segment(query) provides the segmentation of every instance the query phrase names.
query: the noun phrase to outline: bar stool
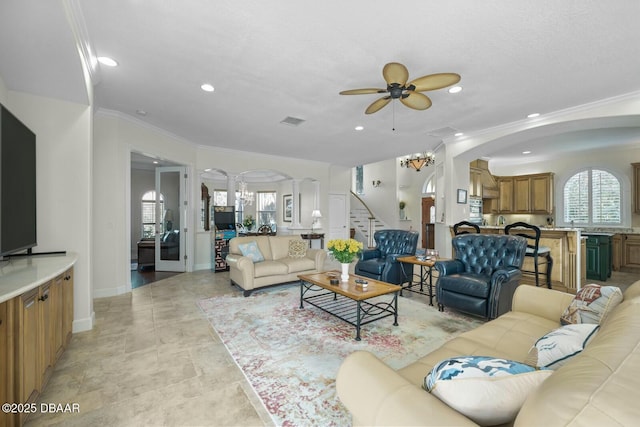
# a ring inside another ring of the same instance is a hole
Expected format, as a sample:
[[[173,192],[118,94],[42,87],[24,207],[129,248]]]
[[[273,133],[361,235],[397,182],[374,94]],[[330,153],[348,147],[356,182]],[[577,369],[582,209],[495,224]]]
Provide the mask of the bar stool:
[[[475,233],[481,233],[480,228],[477,224],[469,222],[470,221],[461,221],[461,222],[454,224],[453,229],[454,235],[466,234],[470,234],[470,232],[466,230],[459,230],[460,227],[470,227],[474,229]]]
[[[551,275],[553,263],[553,260],[550,253],[551,249],[548,247],[539,245],[541,231],[539,227],[522,222],[517,222],[512,224],[507,225],[504,230],[505,234],[509,234],[524,237],[528,239],[528,242],[526,252],[526,256],[533,257],[534,267],[534,272],[528,271],[526,272],[535,273],[536,286],[539,286],[539,275],[544,274],[546,277],[547,288],[551,289]],[[539,257],[545,258],[547,267],[545,273],[539,273]]]

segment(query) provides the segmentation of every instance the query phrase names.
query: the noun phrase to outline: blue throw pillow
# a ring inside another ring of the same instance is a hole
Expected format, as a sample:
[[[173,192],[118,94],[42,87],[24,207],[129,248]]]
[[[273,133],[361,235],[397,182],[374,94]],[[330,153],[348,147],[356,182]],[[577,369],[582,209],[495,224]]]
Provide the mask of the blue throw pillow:
[[[252,241],[250,242],[238,245],[238,246],[243,256],[250,258],[255,263],[264,261],[264,258],[257,245],[256,241]]]

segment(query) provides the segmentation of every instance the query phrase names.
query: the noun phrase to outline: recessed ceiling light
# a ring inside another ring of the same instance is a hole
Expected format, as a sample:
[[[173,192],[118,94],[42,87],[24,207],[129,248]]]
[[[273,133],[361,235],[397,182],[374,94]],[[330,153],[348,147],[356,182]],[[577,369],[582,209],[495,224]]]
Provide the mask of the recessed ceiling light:
[[[146,111],[142,109],[138,109],[137,111],[136,109],[136,114],[144,117],[145,115],[146,117],[147,113]]]
[[[540,113],[532,113],[527,116],[529,118],[534,118],[540,116]]]
[[[527,155],[527,154],[531,154],[531,151],[530,151],[526,150],[528,151],[523,151],[522,154]]]
[[[98,62],[106,66],[110,67],[114,67],[118,66],[118,62],[111,58],[109,57],[101,56],[97,58]]]
[[[454,86],[448,89],[449,94],[450,93],[453,94],[461,92],[463,88],[460,86]]]
[[[360,126],[356,126],[355,129],[356,131],[360,131],[364,129],[364,127],[359,125]]]
[[[159,164],[159,163],[156,159],[155,161],[154,159],[153,164]]]
[[[464,133],[462,132],[458,132],[454,134],[454,136],[459,137],[464,135]]]
[[[202,90],[208,92],[212,92],[215,90],[213,86],[211,84],[207,83],[203,84],[202,83],[201,88]]]

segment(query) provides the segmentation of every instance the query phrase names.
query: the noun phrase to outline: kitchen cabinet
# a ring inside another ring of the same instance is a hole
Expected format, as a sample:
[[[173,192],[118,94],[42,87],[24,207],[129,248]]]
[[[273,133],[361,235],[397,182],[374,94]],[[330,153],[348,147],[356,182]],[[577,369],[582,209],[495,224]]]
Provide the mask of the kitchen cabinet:
[[[40,294],[40,288],[35,288],[13,299],[16,316],[14,334],[16,339],[14,363],[15,397],[15,403],[35,403],[40,389],[40,368],[38,347],[39,339],[39,314],[37,302]]]
[[[634,272],[640,271],[640,235],[628,234],[624,234],[622,241],[622,257],[621,270],[623,270]]]
[[[483,189],[482,174],[482,170],[477,168],[470,167],[470,177],[469,192],[469,196],[483,197]]]
[[[586,277],[593,280],[606,281],[611,275],[611,265],[612,261],[611,252],[611,241],[612,235],[598,234],[584,234],[587,236],[586,249]]]
[[[634,212],[640,214],[640,163],[632,163],[633,173],[633,183],[632,181],[633,190],[632,188],[633,198]]]
[[[499,192],[498,205],[498,212],[503,213],[509,213],[513,212],[513,195],[514,183],[512,177],[498,177],[497,179]]]
[[[612,271],[619,271],[621,267],[622,247],[622,241],[623,235],[619,234],[615,234],[612,238],[611,246],[612,262]]]
[[[0,403],[11,402],[11,397],[9,387],[11,374],[8,363],[9,351],[9,342],[8,327],[9,323],[8,314],[8,303],[3,301],[0,305]],[[0,427],[5,427],[10,425],[10,418],[8,414],[0,414]]]
[[[543,173],[541,174],[536,174],[507,177],[497,177],[499,191],[498,208],[498,213],[551,214],[553,211],[553,173]]]

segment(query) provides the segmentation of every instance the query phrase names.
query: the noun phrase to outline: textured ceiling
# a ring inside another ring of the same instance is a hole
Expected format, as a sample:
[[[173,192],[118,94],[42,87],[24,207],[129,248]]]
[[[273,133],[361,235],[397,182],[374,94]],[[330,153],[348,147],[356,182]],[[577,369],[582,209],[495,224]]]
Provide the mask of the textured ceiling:
[[[128,114],[198,144],[329,162],[352,166],[434,148],[443,136],[431,136],[437,129],[452,128],[469,134],[522,119],[531,112],[548,113],[640,90],[640,4],[637,0],[507,1],[375,1],[367,0],[304,2],[289,0],[184,1],[96,0],[45,2],[34,0],[3,0],[0,4],[0,73],[9,89],[87,103],[72,29],[87,38],[96,54],[114,57],[121,65],[116,68],[101,67],[96,71],[95,107]],[[444,90],[428,92],[434,105],[426,111],[414,111],[395,101],[372,116],[363,112],[378,95],[339,96],[340,90],[384,86],[381,68],[391,60],[405,64],[412,78],[439,72],[456,72],[462,76],[463,92],[453,95]],[[605,138],[620,131],[623,135],[609,138],[624,143],[639,142],[638,125],[607,129]],[[582,139],[567,135],[562,148],[579,147]],[[305,120],[298,127],[279,123],[288,116]],[[204,93],[199,87],[204,81],[215,85],[215,93]],[[483,154],[497,158],[506,154],[494,149]],[[135,115],[140,108],[148,113],[144,117]],[[355,132],[355,125],[365,126],[363,131]]]

